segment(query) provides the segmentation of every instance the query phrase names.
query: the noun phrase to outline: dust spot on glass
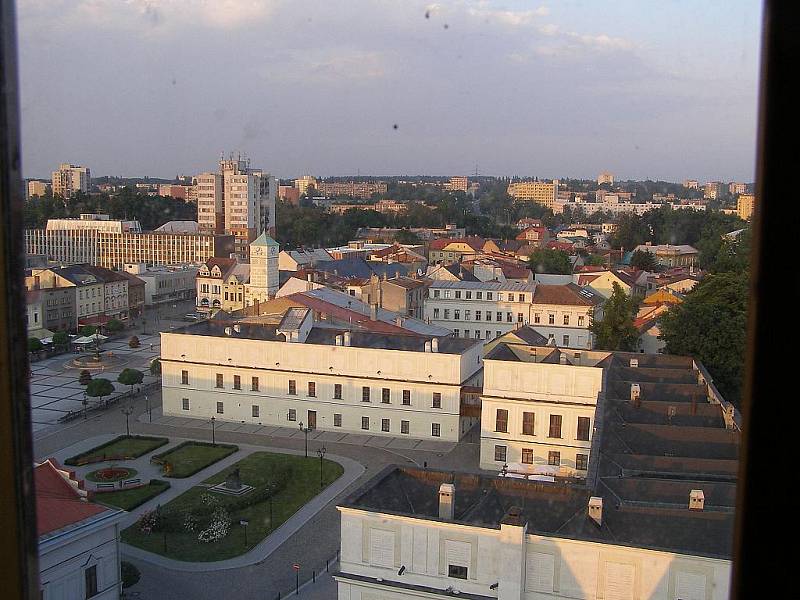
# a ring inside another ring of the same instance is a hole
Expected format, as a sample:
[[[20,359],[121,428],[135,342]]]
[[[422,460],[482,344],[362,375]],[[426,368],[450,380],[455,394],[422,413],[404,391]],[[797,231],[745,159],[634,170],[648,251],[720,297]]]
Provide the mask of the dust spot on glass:
[[[394,123],[396,124],[393,124],[393,129],[396,130],[398,129],[398,124]]]
[[[430,11],[426,11],[425,14],[425,18],[428,19],[430,18]]]
[[[448,29],[449,27],[449,26],[446,22],[443,26],[444,29]]]
[[[176,85],[176,78],[173,77],[172,80],[172,85]]]

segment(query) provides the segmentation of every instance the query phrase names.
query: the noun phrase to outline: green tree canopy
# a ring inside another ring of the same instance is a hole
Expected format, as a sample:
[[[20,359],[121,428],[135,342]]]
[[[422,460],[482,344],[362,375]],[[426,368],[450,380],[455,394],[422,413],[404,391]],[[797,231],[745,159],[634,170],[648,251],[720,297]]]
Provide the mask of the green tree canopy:
[[[60,331],[53,334],[53,342],[54,346],[61,347],[66,346],[69,342],[69,335],[64,331]]]
[[[97,328],[95,326],[91,325],[87,325],[83,327],[82,327],[80,331],[80,335],[84,337],[88,337],[93,335],[97,332]]]
[[[421,240],[418,235],[407,229],[401,229],[395,236],[395,241],[401,244],[417,244],[421,242]]]
[[[84,369],[80,373],[78,382],[82,385],[86,386],[92,381],[92,377],[90,371]]]
[[[698,359],[707,368],[720,392],[730,401],[738,405],[741,395],[743,371],[746,347],[746,332],[748,285],[746,273],[731,273],[709,274],[687,295],[684,302],[673,306],[660,319],[661,338],[666,344],[665,351],[671,354],[688,355]]]
[[[152,376],[157,376],[161,374],[161,367],[160,360],[156,358],[151,361],[149,369]]]
[[[612,296],[604,303],[602,319],[594,319],[589,329],[595,335],[595,349],[605,350],[636,351],[638,344],[639,334],[633,322],[638,309],[639,300],[634,297],[629,297],[618,283],[614,281]]]
[[[120,320],[114,319],[110,319],[106,325],[106,330],[110,332],[114,333],[124,330],[124,325]]]
[[[140,341],[138,337],[134,335],[129,340],[128,344],[130,348],[139,348],[140,346]]]
[[[42,350],[44,346],[38,338],[32,337],[28,339],[28,352],[37,352]]]
[[[116,380],[124,385],[132,386],[139,384],[143,381],[144,374],[140,371],[136,369],[128,368],[124,368]]]
[[[635,250],[632,255],[630,262],[631,266],[635,267],[642,270],[651,272],[656,270],[657,264],[654,254],[648,251],[642,250]]]
[[[569,257],[564,251],[553,249],[541,248],[534,251],[529,257],[529,268],[536,273],[559,274],[572,274],[572,269]]]
[[[99,397],[101,398],[110,395],[114,390],[114,386],[110,380],[103,378],[97,378],[90,381],[86,388],[86,394],[90,397]]]

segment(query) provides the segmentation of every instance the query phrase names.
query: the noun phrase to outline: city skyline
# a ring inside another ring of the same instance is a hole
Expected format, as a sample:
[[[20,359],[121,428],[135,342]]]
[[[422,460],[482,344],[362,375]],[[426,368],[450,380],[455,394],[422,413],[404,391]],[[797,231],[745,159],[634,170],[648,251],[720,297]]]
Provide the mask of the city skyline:
[[[188,6],[185,1],[112,3],[107,1],[46,3],[26,0],[18,7],[24,175],[44,178],[62,161],[86,164],[97,174],[166,177],[209,170],[220,152],[239,148],[270,173],[280,176],[424,173],[433,175],[480,174],[590,178],[607,169],[621,179],[753,181],[760,9],[754,2],[689,4],[685,2],[643,7],[632,1],[603,7],[581,3],[546,4],[478,2],[405,3],[399,7],[364,1],[334,8],[307,3],[239,1]]]

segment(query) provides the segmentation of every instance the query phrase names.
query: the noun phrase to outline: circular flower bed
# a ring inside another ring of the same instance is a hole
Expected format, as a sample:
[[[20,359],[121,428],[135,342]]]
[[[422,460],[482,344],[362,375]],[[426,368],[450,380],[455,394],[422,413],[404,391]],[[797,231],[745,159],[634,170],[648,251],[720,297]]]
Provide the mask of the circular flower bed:
[[[108,467],[93,471],[87,474],[86,477],[89,481],[97,483],[107,483],[114,482],[135,477],[137,473],[135,469],[124,467]]]

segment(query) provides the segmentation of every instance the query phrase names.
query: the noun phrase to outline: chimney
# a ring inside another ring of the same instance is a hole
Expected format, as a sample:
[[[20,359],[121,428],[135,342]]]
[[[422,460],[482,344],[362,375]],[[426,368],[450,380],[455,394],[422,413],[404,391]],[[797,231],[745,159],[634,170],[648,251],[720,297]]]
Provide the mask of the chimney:
[[[425,341],[424,347],[424,351],[427,353],[430,353],[431,351],[431,342],[429,341]]]
[[[638,407],[640,402],[640,394],[641,396],[640,385],[637,383],[632,383],[630,387],[630,400],[634,405]]]
[[[455,488],[453,484],[445,483],[441,483],[438,494],[439,498],[439,518],[445,520],[453,520],[454,516]]]
[[[342,346],[343,342],[343,336],[341,335],[336,335],[335,338],[335,345],[338,346]]]
[[[375,321],[377,321],[378,309],[378,305],[374,303],[370,304],[370,320]]]
[[[349,331],[345,331],[343,335],[343,345],[348,347],[351,346],[351,332]]]
[[[439,345],[438,338],[433,338],[431,341],[431,351],[435,353],[439,353]]]
[[[696,489],[690,490],[689,501],[689,510],[696,510],[700,511],[704,510],[704,494],[702,490]]]
[[[591,496],[589,500],[588,507],[588,514],[589,518],[593,520],[598,526],[602,526],[603,501],[602,497]]]
[[[632,358],[629,364],[631,368],[637,368],[639,367],[639,363],[638,359]]]

